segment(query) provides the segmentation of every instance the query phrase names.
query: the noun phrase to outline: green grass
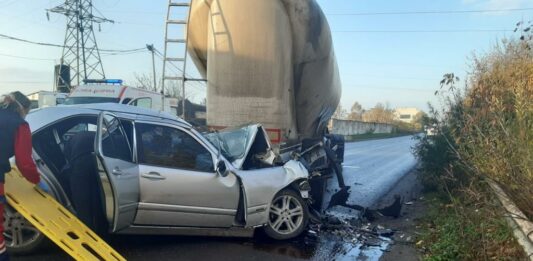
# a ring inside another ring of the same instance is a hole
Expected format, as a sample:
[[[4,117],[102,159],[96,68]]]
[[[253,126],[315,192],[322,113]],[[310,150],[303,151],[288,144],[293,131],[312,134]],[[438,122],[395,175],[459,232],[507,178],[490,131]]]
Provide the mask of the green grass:
[[[446,195],[433,193],[425,196],[428,198],[429,206],[427,215],[423,220],[421,225],[423,232],[418,239],[420,243],[416,245],[424,251],[424,260],[432,261],[451,260],[520,260],[524,258],[524,254],[512,235],[512,231],[508,226],[504,218],[502,209],[492,202],[493,199],[487,200],[470,200],[466,198],[456,198],[453,203]]]

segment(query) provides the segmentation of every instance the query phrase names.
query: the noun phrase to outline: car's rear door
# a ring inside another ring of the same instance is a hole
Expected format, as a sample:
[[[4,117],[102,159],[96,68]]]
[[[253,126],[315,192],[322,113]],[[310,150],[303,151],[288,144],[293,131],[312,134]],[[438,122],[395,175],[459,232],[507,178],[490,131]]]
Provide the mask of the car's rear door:
[[[139,195],[139,173],[138,166],[134,161],[133,145],[128,138],[128,136],[119,118],[112,114],[107,112],[103,112],[99,114],[95,146],[95,151],[97,155],[97,165],[104,196],[105,211],[110,227],[113,232],[127,227],[132,224],[137,210]],[[129,131],[135,131],[132,127]],[[133,133],[129,135],[133,138]]]

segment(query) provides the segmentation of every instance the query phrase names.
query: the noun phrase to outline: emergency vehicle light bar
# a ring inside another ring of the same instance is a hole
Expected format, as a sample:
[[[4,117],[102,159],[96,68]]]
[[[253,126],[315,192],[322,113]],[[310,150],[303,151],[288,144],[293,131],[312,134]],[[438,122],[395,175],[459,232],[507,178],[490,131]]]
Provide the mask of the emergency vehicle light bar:
[[[123,83],[123,80],[119,79],[86,79],[82,81],[86,84],[119,84],[119,85]]]

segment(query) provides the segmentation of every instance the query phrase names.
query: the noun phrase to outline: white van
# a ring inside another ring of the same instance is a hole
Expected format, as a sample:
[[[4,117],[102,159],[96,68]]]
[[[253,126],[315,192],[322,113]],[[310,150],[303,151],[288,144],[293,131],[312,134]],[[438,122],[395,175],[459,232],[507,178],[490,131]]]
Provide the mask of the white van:
[[[118,80],[92,80],[90,83],[94,82],[96,84],[86,84],[75,87],[63,104],[67,105],[101,103],[118,103],[167,112],[177,116],[177,99],[165,97],[160,93],[133,87],[122,85],[122,81]],[[111,83],[119,83],[117,84],[109,84]]]
[[[27,95],[31,102],[31,109],[42,108],[46,107],[55,106],[63,103],[65,100],[68,94],[49,91],[41,91],[33,93]]]

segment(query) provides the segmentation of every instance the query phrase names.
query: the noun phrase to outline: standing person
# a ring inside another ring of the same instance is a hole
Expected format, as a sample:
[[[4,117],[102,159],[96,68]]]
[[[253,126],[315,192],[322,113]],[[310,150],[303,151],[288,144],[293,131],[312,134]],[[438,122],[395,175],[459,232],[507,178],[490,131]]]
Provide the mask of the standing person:
[[[40,175],[32,158],[32,145],[30,128],[28,124],[24,119],[30,110],[31,102],[26,96],[17,91],[0,97],[0,261],[10,260],[6,250],[6,246],[4,238],[4,207],[7,202],[4,193],[4,188],[5,174],[11,171],[11,166],[9,160],[11,157],[15,156],[16,165],[25,178],[30,182],[37,185],[46,191],[50,191],[44,183],[40,181]]]

